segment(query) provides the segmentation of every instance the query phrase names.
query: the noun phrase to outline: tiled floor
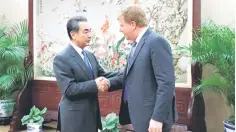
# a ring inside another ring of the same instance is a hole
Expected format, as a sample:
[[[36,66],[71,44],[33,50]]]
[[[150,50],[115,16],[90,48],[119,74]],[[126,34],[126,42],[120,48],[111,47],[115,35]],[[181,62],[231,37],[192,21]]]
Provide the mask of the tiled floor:
[[[53,122],[46,125],[49,127],[44,127],[43,132],[56,132],[56,128],[55,130],[56,126],[56,122]],[[0,132],[8,132],[10,127],[9,125],[7,126],[1,126],[0,124]],[[28,132],[26,130],[22,130],[24,131],[20,131],[23,132]]]
[[[55,130],[56,126],[56,122],[52,122],[45,125],[48,127],[44,127],[43,132],[56,132],[56,128]],[[174,125],[173,128],[172,132],[191,132],[186,130],[186,126],[176,125]],[[0,132],[8,132],[9,128],[9,126],[0,126]],[[129,126],[125,126],[127,128],[131,128]],[[24,131],[20,131],[23,132],[27,132],[25,129]]]
[[[8,132],[9,130],[9,126],[0,126],[0,132]],[[54,129],[45,129],[47,130],[43,130],[43,132],[56,132],[56,130]],[[28,132],[26,130],[22,130],[24,131],[20,131],[23,132]]]
[[[9,128],[9,126],[0,126],[0,132],[8,132]]]

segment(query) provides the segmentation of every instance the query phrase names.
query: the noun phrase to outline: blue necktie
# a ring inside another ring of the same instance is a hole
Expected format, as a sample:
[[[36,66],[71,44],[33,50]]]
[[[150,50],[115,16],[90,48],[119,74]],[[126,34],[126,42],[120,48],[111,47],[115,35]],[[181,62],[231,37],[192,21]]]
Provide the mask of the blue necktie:
[[[85,51],[83,49],[82,53],[84,57],[84,61],[86,65],[89,70],[91,76],[94,80],[94,76],[93,71],[90,65],[90,63]]]
[[[138,42],[134,41],[131,46],[132,46],[131,49],[130,53],[128,57],[128,61],[127,66],[128,68],[130,64],[131,63],[134,52],[136,47],[137,43]],[[127,92],[127,86],[125,86],[124,93],[124,102],[128,101],[127,100],[128,93]],[[128,69],[127,68],[127,70],[128,70]],[[126,72],[127,74],[127,71]]]

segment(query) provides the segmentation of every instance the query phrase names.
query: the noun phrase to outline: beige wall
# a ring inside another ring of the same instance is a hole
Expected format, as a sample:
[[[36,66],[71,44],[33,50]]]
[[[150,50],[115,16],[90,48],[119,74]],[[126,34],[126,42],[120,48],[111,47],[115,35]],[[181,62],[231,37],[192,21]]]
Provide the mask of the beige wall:
[[[225,104],[224,99],[220,96],[214,93],[213,93],[207,92],[209,93],[204,93],[203,95],[205,103],[205,119],[207,127],[207,132],[223,132],[223,120],[225,120],[228,116],[229,113],[228,108]],[[203,67],[203,79],[206,79],[212,71],[213,68],[209,65]]]
[[[236,7],[236,1],[234,0],[202,0],[201,3],[201,12],[202,12],[201,16],[203,21],[209,18],[215,21],[216,23],[228,25],[232,27],[235,27],[235,12],[234,7]],[[224,104],[224,103],[223,99],[216,95],[211,93],[207,93],[209,94],[204,94],[205,103],[206,107],[206,120],[208,132],[222,132],[223,130],[223,124],[222,122],[225,118],[227,114],[227,108]],[[10,22],[15,22],[20,21],[28,17],[28,0],[0,0],[0,14],[5,14]],[[210,73],[211,67],[207,66],[208,67],[204,67],[203,78],[207,78],[208,74]]]
[[[228,25],[229,26],[233,28],[235,28],[235,13],[236,1],[234,0],[202,0],[201,3],[201,12],[202,12],[201,16],[202,22],[210,18],[211,19],[218,24]],[[223,120],[227,118],[228,114],[229,113],[224,101],[221,97],[213,93],[205,93],[204,95],[206,115],[205,118],[207,126],[207,132],[223,132]],[[203,79],[207,78],[211,72],[213,67],[209,66],[205,66],[203,69]]]
[[[236,1],[234,0],[201,0],[201,17],[202,21],[203,21],[210,18],[210,19],[214,20],[217,24],[223,24],[228,25],[233,28],[235,27],[235,14],[236,8],[235,10],[236,5]]]
[[[10,23],[12,23],[16,22],[21,21],[28,18],[28,0],[0,0],[0,15],[5,15],[7,19]]]

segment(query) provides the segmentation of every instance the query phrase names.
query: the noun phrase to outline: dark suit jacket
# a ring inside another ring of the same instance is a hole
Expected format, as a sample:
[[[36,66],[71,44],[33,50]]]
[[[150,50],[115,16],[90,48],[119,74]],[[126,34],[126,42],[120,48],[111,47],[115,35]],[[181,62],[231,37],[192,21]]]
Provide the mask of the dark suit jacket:
[[[123,88],[127,87],[128,97],[128,103],[124,103],[122,94],[120,114],[120,123],[123,125],[127,124],[131,122],[136,132],[147,132],[148,130],[150,118],[151,119],[159,121],[163,123],[163,130],[165,131],[169,129],[175,121],[177,117],[175,102],[175,79],[173,61],[171,49],[168,43],[164,38],[160,36],[148,29],[143,36],[137,46],[129,66],[125,68],[124,73],[116,77],[110,78],[111,88],[108,90],[111,91],[115,90],[121,87]]]
[[[97,132],[98,128],[102,128],[100,117],[100,113],[98,99],[98,92],[95,80],[93,78],[89,73],[89,71],[86,65],[81,57],[71,45],[68,45],[68,47],[58,54],[56,56],[54,60],[53,67],[56,79],[59,86],[62,94],[62,98],[59,105],[59,127],[61,130],[61,132],[79,132],[77,131],[86,132]],[[93,54],[87,51],[86,52],[89,60],[92,67],[95,78],[101,76],[109,78],[117,74],[111,73],[105,73]]]

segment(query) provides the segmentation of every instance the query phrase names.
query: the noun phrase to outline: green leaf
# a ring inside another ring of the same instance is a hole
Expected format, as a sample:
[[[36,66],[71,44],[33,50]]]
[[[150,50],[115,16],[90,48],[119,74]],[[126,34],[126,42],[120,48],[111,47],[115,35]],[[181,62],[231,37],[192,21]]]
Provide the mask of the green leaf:
[[[42,115],[46,113],[47,109],[46,107],[39,113]]]
[[[113,132],[119,132],[119,129],[117,127],[114,131],[113,129]]]
[[[101,119],[102,126],[104,131],[105,125],[106,127],[106,122],[102,120]]]
[[[197,95],[198,94],[204,91],[212,91],[216,92],[220,94],[222,94],[222,91],[224,94],[224,90],[230,86],[228,85],[226,80],[223,80],[225,79],[221,77],[216,75],[214,75],[210,77],[206,80],[202,80],[201,85],[198,85],[195,89],[194,87],[194,91]]]
[[[0,78],[0,91],[1,89],[4,90],[9,90],[14,89],[15,84],[16,82],[15,77],[16,79],[16,74],[8,74],[6,75],[2,75]]]
[[[106,116],[106,120],[107,122],[111,122],[115,121],[117,117],[115,113],[111,113]]]
[[[34,119],[30,119],[29,122],[30,123],[34,123]]]
[[[28,123],[30,119],[30,116],[28,115],[24,116],[23,117],[21,120],[23,126],[24,125]]]
[[[36,108],[34,105],[30,110],[30,114],[28,115],[33,116]]]
[[[35,111],[34,115],[36,116],[40,115],[41,111],[37,108],[35,108]]]
[[[125,36],[123,36],[117,43],[116,48],[115,46],[116,49],[114,50],[118,51],[121,44],[125,39]]]
[[[108,130],[111,130],[115,128],[116,126],[116,124],[114,123],[108,123],[106,127]]]
[[[106,118],[106,127],[108,130],[112,130],[116,128],[118,123],[118,118],[115,113],[111,113],[107,115]]]
[[[39,117],[41,118],[34,123],[40,123],[40,124],[44,122],[44,118],[43,117]]]
[[[38,121],[42,118],[39,116],[34,116],[33,118],[36,123]]]

